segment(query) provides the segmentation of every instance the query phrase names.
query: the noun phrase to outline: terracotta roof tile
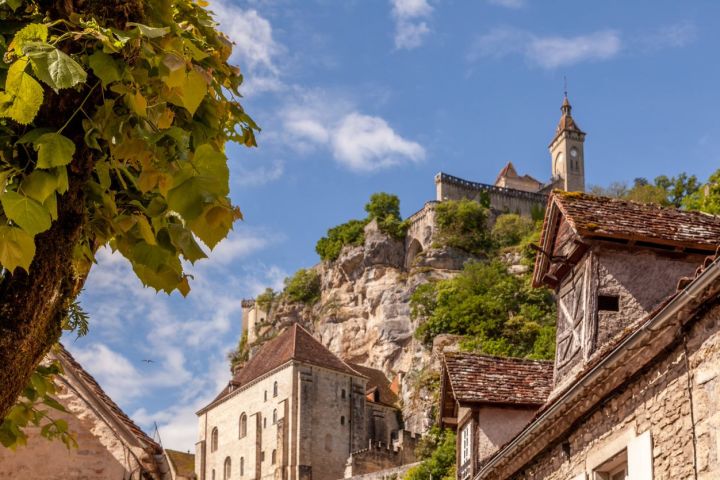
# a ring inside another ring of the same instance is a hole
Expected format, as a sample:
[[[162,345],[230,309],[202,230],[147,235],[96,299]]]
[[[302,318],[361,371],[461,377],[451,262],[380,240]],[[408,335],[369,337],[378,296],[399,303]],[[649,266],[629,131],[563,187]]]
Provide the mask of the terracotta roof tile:
[[[453,352],[445,352],[443,360],[455,399],[460,402],[475,402],[529,405],[542,405],[546,401],[552,387],[553,375],[553,363],[549,361],[496,357],[471,353]]]
[[[61,362],[66,371],[71,369],[73,374],[78,377],[95,396],[99,400],[111,411],[114,415],[137,439],[144,446],[149,447],[157,453],[161,451],[162,447],[150,437],[127,416],[122,410],[105,392],[99,384],[74,358],[64,347],[62,344],[58,344],[58,350],[53,352]]]
[[[685,211],[656,205],[589,195],[575,192],[554,191],[548,203],[557,205],[576,233],[584,237],[606,237],[631,240],[650,241],[666,244],[709,249],[714,250],[720,239],[720,217],[698,212]]]
[[[379,402],[386,405],[395,406],[398,401],[398,397],[392,390],[391,383],[382,371],[373,368],[351,363],[349,363],[353,370],[368,378],[365,392],[370,393],[376,390],[379,392]]]
[[[448,375],[453,394],[457,401],[528,405],[543,405],[551,392],[553,377],[553,362],[500,357],[460,352],[445,352],[443,358],[444,366]]]

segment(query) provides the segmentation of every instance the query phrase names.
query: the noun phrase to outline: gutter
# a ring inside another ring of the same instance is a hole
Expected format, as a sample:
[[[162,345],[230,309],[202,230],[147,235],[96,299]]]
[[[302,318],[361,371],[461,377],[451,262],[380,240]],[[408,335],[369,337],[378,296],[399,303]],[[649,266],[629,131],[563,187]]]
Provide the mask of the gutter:
[[[523,441],[537,431],[543,428],[546,420],[558,411],[563,404],[577,396],[584,386],[593,382],[604,369],[618,362],[621,355],[624,351],[643,346],[648,335],[652,335],[655,331],[652,327],[659,327],[672,320],[675,315],[692,300],[700,296],[705,289],[720,277],[720,258],[717,258],[693,281],[684,289],[675,295],[667,305],[619,344],[603,359],[581,378],[551,406],[509,443],[498,452],[483,466],[475,477],[476,480],[481,480],[491,473],[493,469],[504,459],[513,455]]]

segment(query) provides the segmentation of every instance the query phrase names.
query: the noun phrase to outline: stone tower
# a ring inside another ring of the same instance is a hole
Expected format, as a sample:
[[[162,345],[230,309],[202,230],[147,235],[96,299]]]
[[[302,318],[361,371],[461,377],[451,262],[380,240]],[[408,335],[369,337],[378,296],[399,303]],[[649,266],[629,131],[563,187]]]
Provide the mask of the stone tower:
[[[552,162],[552,177],[556,187],[566,191],[578,191],[583,192],[585,188],[584,155],[584,139],[586,134],[577,125],[571,115],[572,108],[566,94],[561,109],[562,115],[558,124],[555,135],[549,146]]]

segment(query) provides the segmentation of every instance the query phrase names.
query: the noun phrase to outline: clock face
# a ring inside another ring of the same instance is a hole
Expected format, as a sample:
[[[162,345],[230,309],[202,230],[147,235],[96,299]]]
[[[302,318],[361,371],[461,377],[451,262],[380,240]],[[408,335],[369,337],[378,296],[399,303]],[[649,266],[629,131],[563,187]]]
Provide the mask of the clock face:
[[[578,154],[578,150],[574,147],[572,149],[571,147],[570,153],[571,157],[576,158]]]

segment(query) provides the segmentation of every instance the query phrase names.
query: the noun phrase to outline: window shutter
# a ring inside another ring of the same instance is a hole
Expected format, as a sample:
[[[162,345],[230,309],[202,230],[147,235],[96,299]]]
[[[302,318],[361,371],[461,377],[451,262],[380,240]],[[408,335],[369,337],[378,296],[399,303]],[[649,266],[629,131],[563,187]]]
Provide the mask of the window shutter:
[[[628,473],[629,480],[653,480],[653,467],[652,440],[650,431],[646,431],[634,439],[629,443],[627,448],[628,462]]]

